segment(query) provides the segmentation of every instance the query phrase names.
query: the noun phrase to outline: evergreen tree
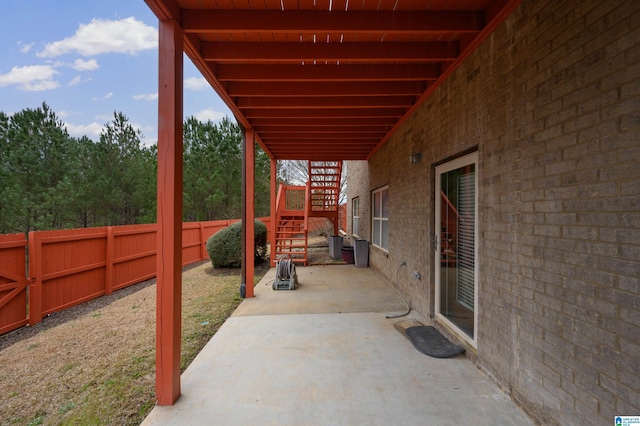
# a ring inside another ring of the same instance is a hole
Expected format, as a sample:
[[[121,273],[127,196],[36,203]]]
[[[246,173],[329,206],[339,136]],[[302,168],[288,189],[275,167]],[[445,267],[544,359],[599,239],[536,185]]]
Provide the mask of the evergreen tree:
[[[210,121],[203,123],[191,116],[184,122],[184,171],[183,216],[185,221],[200,221],[239,218],[242,214],[242,133],[238,125],[225,118],[220,123],[214,124]],[[270,159],[258,146],[256,152],[256,190],[255,205],[256,217],[269,215]]]
[[[106,124],[94,149],[93,166],[89,179],[93,186],[96,199],[94,205],[97,221],[104,225],[119,225],[140,223],[143,216],[148,219],[155,218],[155,214],[149,214],[155,205],[155,177],[151,177],[155,167],[153,154],[141,145],[142,133],[134,129],[124,114],[114,112],[114,118],[112,122]]]
[[[48,105],[44,103],[40,108],[23,110],[11,116],[0,113],[0,233],[25,232],[36,230],[144,223],[152,223],[156,221],[157,147],[146,148],[141,144],[142,134],[134,128],[122,112],[114,112],[113,120],[105,125],[97,143],[85,136],[78,138],[70,137],[62,123]],[[227,118],[216,124],[209,121],[204,124],[191,116],[184,123],[184,220],[197,221],[239,218],[241,214],[242,133],[239,126]],[[267,155],[256,145],[256,190],[255,205],[256,217],[269,215],[270,197],[270,161]]]
[[[0,121],[4,120],[3,129],[2,169],[3,185],[1,205],[3,211],[1,215],[5,222],[3,228],[11,232],[21,231],[27,233],[32,230],[43,229],[58,229],[68,226],[68,205],[65,194],[73,190],[69,183],[68,168],[71,161],[68,156],[71,138],[53,111],[44,102],[41,107],[36,109],[26,109],[11,116],[7,123],[5,115]]]

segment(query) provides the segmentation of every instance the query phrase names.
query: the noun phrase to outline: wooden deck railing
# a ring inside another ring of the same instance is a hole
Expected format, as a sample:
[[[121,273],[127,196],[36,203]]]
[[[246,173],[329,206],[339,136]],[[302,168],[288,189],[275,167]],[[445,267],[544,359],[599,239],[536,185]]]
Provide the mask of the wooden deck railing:
[[[38,323],[47,315],[73,306],[154,277],[156,269],[156,245],[157,225],[149,224],[52,231],[31,231],[27,241],[23,234],[0,235],[0,335],[25,325]],[[236,219],[205,222],[183,223],[182,238],[182,264],[186,265],[209,259],[205,243],[211,235],[237,221]],[[260,218],[270,230],[270,217]]]

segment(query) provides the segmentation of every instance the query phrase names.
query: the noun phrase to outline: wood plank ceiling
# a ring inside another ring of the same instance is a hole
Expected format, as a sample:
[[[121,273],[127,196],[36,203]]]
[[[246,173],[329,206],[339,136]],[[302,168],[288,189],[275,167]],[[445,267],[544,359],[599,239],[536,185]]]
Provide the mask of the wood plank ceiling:
[[[271,157],[277,159],[343,160],[366,159],[385,142],[398,127],[484,38],[516,7],[520,0],[184,0],[145,0],[159,19],[174,19],[185,31],[185,52],[232,111],[241,125],[255,130],[258,141]]]

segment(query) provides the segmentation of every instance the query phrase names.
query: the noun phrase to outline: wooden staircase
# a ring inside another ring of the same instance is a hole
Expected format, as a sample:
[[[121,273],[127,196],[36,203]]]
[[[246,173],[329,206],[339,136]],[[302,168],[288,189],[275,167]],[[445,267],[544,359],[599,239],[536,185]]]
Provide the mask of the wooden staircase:
[[[339,208],[339,202],[341,186],[342,162],[338,161],[329,162],[315,161],[309,161],[308,169],[309,173],[310,201],[310,217],[326,217],[334,224],[334,235],[338,234]]]
[[[290,258],[296,263],[307,264],[308,222],[308,187],[298,186],[280,185],[276,201],[277,210],[276,213],[276,235],[275,260],[286,258]]]
[[[335,235],[338,231],[340,184],[342,169],[342,162],[323,162],[309,161],[308,167],[309,173],[309,179],[306,186],[300,186],[280,185],[276,200],[276,229],[274,261],[285,258],[291,258],[295,263],[306,265],[308,258],[308,217],[327,217],[334,225]]]

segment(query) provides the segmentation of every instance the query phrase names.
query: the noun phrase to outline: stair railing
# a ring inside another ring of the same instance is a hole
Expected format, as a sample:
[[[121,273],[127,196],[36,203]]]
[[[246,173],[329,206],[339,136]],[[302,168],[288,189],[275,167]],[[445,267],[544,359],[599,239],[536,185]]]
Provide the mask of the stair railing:
[[[305,197],[304,220],[304,227],[305,241],[305,245],[307,245],[307,237],[308,225],[309,213],[311,208],[310,203],[310,182],[307,182],[305,189]]]

